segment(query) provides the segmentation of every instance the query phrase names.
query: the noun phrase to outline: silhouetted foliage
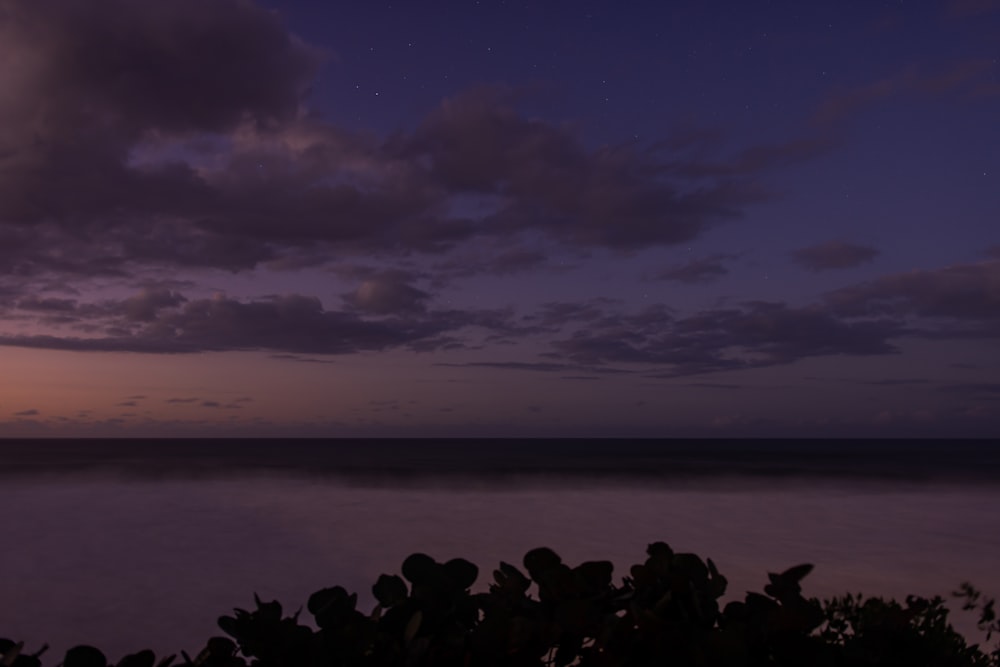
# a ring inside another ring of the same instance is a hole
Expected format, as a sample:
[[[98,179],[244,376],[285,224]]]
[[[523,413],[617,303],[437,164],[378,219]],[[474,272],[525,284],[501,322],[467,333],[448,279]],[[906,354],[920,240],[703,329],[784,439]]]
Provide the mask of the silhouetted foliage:
[[[801,583],[813,568],[803,564],[769,576],[762,594],[752,592],[719,608],[728,583],[711,560],[673,551],[666,543],[649,544],[646,559],[615,585],[610,561],[590,561],[571,567],[549,548],[529,550],[522,562],[523,569],[501,561],[486,592],[471,592],[480,570],[462,558],[440,563],[425,554],[412,554],[402,563],[401,575],[381,575],[371,589],[378,604],[370,615],[357,611],[357,597],[338,585],[315,592],[306,603],[316,628],[300,623],[301,609],[287,617],[278,601],[265,602],[254,596],[255,608],[220,617],[218,625],[229,637],[212,637],[194,658],[183,652],[178,666],[223,667],[399,666],[468,667],[643,667],[647,665],[874,667],[1000,667],[1000,647],[988,654],[971,645],[950,626],[943,598],[908,597],[905,602],[847,595],[823,602],[803,597]],[[964,599],[964,609],[980,612],[979,626],[989,637],[999,630],[993,602],[965,583],[955,595]],[[39,667],[39,654],[25,655],[20,644],[0,638],[0,664],[4,667]],[[91,646],[77,646],[67,651],[62,667],[108,667],[104,654]],[[124,657],[115,667],[169,667],[175,656],[157,662],[152,652],[144,651]]]

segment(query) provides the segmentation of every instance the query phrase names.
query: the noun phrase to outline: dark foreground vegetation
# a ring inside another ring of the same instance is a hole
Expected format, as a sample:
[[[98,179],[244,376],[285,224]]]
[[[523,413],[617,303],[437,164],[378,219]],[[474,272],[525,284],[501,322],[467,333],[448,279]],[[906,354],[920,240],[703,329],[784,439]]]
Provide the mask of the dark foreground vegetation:
[[[813,566],[801,565],[769,576],[762,593],[747,593],[743,600],[718,604],[728,585],[711,560],[673,550],[662,541],[648,546],[646,559],[615,585],[610,561],[593,561],[570,567],[548,548],[535,549],[524,555],[523,569],[501,562],[486,593],[471,593],[479,568],[462,558],[440,563],[423,554],[413,554],[402,563],[402,576],[381,575],[371,590],[379,603],[370,615],[356,610],[357,596],[338,586],[314,592],[306,604],[314,626],[304,624],[300,610],[286,616],[279,602],[264,602],[255,597],[256,609],[221,617],[218,624],[228,637],[211,637],[201,652],[158,659],[150,650],[128,655],[116,663],[118,667],[160,667],[186,665],[209,667],[308,667],[320,665],[482,667],[702,665],[713,666],[855,666],[1000,667],[1000,646],[991,651],[970,644],[950,626],[943,598],[909,597],[903,602],[849,595],[821,602],[803,596],[800,584]],[[975,612],[988,639],[998,628],[993,602],[965,584],[958,593],[965,609]],[[19,643],[0,638],[0,666],[38,667],[45,648],[32,654]],[[65,667],[106,667],[109,663],[101,651],[88,645],[70,649],[60,663]]]

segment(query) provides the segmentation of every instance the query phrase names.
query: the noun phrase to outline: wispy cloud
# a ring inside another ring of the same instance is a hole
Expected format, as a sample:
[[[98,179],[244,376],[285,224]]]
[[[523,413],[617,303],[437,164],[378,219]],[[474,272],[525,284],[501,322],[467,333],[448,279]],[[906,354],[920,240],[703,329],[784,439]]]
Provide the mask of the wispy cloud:
[[[830,241],[795,250],[792,254],[793,259],[805,268],[814,271],[822,271],[851,268],[873,260],[880,252],[874,247],[841,241]]]
[[[722,253],[691,260],[683,264],[665,269],[653,275],[655,279],[679,282],[691,284],[712,282],[724,276],[730,272],[725,262],[735,259],[738,255]]]

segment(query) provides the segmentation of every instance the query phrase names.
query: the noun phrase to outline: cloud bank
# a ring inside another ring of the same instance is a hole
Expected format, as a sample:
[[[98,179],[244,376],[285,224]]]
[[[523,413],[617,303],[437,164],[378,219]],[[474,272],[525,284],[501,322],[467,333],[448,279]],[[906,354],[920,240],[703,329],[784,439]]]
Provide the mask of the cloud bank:
[[[524,115],[517,109],[518,91],[488,86],[453,95],[411,129],[384,138],[338,127],[311,113],[306,102],[324,54],[289,33],[278,15],[245,0],[144,3],[108,0],[99,12],[81,0],[58,0],[42,5],[24,0],[1,0],[0,5],[0,60],[5,94],[0,101],[0,275],[126,278],[151,268],[249,270],[259,266],[295,268],[353,256],[395,257],[449,252],[473,240],[503,240],[509,249],[483,270],[501,273],[539,265],[539,250],[521,241],[526,237],[571,247],[629,250],[683,243],[743,213],[747,207],[770,196],[753,178],[758,171],[815,154],[812,140],[749,149],[710,165],[666,144],[589,147],[568,127]]]

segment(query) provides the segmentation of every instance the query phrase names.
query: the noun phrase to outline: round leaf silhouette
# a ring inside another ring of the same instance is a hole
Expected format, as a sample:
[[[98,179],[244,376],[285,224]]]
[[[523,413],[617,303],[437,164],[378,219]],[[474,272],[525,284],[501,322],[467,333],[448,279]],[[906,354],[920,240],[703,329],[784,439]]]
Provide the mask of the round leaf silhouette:
[[[65,656],[63,663],[64,667],[107,667],[107,661],[105,656],[101,651],[94,647],[87,645],[79,645],[68,650]]]
[[[372,590],[374,596],[379,603],[384,607],[392,607],[406,600],[408,592],[406,585],[402,578],[392,574],[392,576],[383,574],[379,576],[377,582],[373,585]]]
[[[156,661],[155,655],[152,651],[147,649],[136,653],[127,655],[118,662],[116,667],[153,667]]]
[[[414,553],[405,559],[402,565],[402,573],[405,578],[411,582],[417,584],[427,583],[434,578],[438,564],[428,555],[421,553]]]
[[[444,568],[447,575],[459,588],[464,589],[470,588],[478,577],[478,567],[474,564],[462,558],[455,558],[445,563]]]
[[[531,578],[537,581],[539,577],[546,571],[561,564],[562,560],[554,551],[546,547],[540,547],[531,550],[525,554],[523,561],[524,566],[528,571]]]

